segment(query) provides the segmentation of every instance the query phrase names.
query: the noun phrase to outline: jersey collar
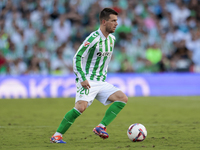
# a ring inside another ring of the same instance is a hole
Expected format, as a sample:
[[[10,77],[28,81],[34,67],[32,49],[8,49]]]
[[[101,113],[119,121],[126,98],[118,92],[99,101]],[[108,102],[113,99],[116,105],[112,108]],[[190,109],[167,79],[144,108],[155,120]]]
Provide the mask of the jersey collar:
[[[102,39],[102,40],[106,40],[106,37],[105,37],[99,27],[98,31]]]

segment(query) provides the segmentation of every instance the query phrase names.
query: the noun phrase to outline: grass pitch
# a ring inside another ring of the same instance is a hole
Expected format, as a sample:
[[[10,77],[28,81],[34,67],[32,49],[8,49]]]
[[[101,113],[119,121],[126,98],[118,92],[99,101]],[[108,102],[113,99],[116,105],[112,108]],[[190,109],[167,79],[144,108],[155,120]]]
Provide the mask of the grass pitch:
[[[0,149],[5,150],[49,150],[53,149],[64,150],[117,150],[147,149],[168,150],[200,150],[200,97],[133,97],[135,98],[130,98],[127,104],[112,123],[106,128],[110,136],[108,139],[104,140],[93,134],[92,130],[101,120],[106,110],[109,106],[104,106],[96,100],[94,102],[75,122],[63,137],[67,144],[53,144],[48,141],[56,130],[66,112],[74,107],[74,98],[37,99],[0,99]],[[126,133],[129,126],[134,123],[141,123],[147,128],[147,138],[142,142],[131,142],[128,138]]]

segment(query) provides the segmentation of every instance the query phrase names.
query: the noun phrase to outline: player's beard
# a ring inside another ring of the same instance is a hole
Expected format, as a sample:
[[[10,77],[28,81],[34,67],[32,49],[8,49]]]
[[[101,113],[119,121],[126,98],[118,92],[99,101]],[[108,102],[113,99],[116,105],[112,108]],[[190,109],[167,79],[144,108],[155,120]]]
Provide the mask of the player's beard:
[[[110,26],[107,26],[106,28],[106,32],[110,33],[114,33],[115,30],[112,30]]]

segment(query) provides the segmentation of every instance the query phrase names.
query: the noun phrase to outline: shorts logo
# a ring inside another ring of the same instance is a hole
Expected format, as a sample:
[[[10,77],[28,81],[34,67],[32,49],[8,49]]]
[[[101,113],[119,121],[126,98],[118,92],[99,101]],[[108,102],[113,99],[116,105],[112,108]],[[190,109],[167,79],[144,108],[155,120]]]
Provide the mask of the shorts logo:
[[[87,47],[90,43],[87,41],[84,43],[84,47]]]

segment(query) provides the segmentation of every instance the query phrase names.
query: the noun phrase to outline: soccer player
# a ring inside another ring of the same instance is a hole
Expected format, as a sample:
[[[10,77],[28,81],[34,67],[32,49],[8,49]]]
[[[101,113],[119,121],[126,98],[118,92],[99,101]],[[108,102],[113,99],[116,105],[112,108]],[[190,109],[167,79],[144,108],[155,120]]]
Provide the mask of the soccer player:
[[[112,55],[115,42],[115,38],[112,34],[115,30],[118,24],[117,21],[117,17],[118,13],[112,9],[108,8],[104,8],[100,13],[99,20],[100,18],[100,28],[96,31],[92,32],[85,40],[79,48],[73,59],[73,68],[76,75],[76,85],[77,89],[75,103],[75,107],[66,113],[56,132],[49,140],[53,143],[67,143],[62,140],[62,136],[69,128],[73,123],[77,117],[78,117],[84,112],[87,107],[91,105],[95,98],[96,99],[105,105],[112,103],[105,113],[105,115],[100,123],[93,130],[93,132],[102,138],[105,139],[109,137],[108,133],[106,131],[106,127],[112,122],[119,112],[123,109],[126,104],[128,100],[127,96],[119,89],[111,84],[105,81],[107,73],[108,64],[110,60]]]

